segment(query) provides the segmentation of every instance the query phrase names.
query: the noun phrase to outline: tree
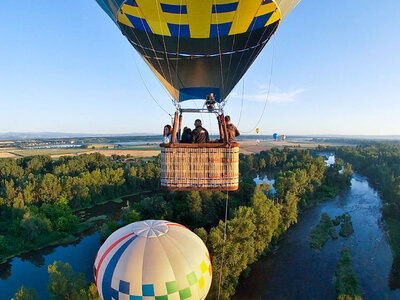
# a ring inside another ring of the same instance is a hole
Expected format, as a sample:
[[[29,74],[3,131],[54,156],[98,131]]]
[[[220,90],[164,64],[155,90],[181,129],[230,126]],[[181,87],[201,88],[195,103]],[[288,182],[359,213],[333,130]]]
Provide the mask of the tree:
[[[127,211],[123,214],[122,218],[123,224],[124,226],[141,220],[139,213],[133,209],[128,211]]]
[[[56,176],[50,173],[46,173],[48,174],[45,174],[39,185],[38,190],[38,200],[45,202],[52,201],[50,200],[55,201],[60,195],[62,188]]]
[[[96,285],[93,283],[92,282],[89,286],[83,289],[81,289],[79,296],[79,300],[101,300],[101,298],[99,297]]]
[[[224,242],[224,222],[220,221],[217,227],[212,228],[208,236],[207,243],[212,259],[213,270],[221,270],[222,257],[224,257],[224,262],[222,270],[221,291],[221,299],[228,299],[234,292],[237,281],[240,274],[243,270],[247,268],[247,265],[255,260],[254,233],[256,229],[254,223],[255,214],[252,208],[246,207],[239,207],[235,213],[233,219],[228,221],[227,226],[227,238]],[[210,293],[211,299],[216,299],[218,294],[218,277],[214,277]]]
[[[259,162],[259,168],[260,170],[264,169],[267,165],[266,166],[266,162],[264,158],[261,158]]]
[[[151,219],[166,219],[166,218],[169,214],[169,208],[166,201],[165,200],[162,195],[155,195],[155,196],[144,198],[138,205],[138,209],[143,219],[153,218]]]
[[[0,235],[0,252],[3,253],[7,250],[7,242],[4,236],[2,235]]]
[[[28,173],[38,173],[42,172],[44,168],[48,167],[52,162],[52,160],[50,156],[40,155],[36,155],[38,156],[33,156],[28,158],[24,158],[23,164],[27,167],[25,167],[25,171],[28,175]]]
[[[285,197],[284,201],[282,205],[281,213],[282,217],[282,223],[283,227],[285,230],[289,228],[291,224],[297,223],[298,210],[297,208],[298,198],[294,193],[290,192],[288,192]]]
[[[342,173],[345,177],[350,178],[351,178],[353,174],[352,165],[348,163],[345,163],[343,169]]]
[[[51,226],[50,224],[43,219],[38,216],[35,216],[28,212],[23,217],[23,218],[20,223],[20,231],[23,237],[24,237],[29,241],[33,241],[37,238],[42,234],[47,232],[50,230],[49,226]]]
[[[255,235],[254,233],[255,247],[256,255],[260,255],[268,245],[272,238],[274,233],[277,229],[279,224],[280,216],[279,205],[275,205],[273,201],[267,198],[265,194],[260,191],[256,191],[252,198],[252,207],[255,213],[254,224],[256,226]]]
[[[78,300],[81,290],[85,288],[86,284],[83,272],[81,273],[75,274],[70,264],[59,261],[55,261],[53,264],[48,266],[48,272],[50,276],[49,283],[47,288],[49,293],[50,298],[55,300],[64,299]]]
[[[5,180],[3,183],[5,188],[5,192],[6,198],[8,201],[8,203],[12,203],[13,200],[16,196],[16,191],[14,187],[14,182],[12,179],[9,181]]]
[[[38,299],[36,292],[33,288],[26,288],[23,286],[21,286],[21,287],[12,299],[13,300],[34,300]]]

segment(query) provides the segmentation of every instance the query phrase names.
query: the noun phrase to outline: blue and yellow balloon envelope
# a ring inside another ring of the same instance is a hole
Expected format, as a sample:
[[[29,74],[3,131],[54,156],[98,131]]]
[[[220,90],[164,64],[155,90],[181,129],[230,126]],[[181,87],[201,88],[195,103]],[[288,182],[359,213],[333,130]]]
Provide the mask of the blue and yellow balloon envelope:
[[[224,101],[234,87],[251,65],[274,33],[283,19],[300,0],[125,0],[96,0],[118,26],[123,34],[142,57],[177,102],[195,99],[205,99],[208,93],[214,93],[216,102]]]

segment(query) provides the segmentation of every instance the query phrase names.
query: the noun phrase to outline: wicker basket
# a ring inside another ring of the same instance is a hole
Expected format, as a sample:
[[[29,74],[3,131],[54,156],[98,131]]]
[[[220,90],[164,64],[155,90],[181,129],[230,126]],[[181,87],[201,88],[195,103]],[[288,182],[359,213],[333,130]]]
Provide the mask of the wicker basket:
[[[228,145],[216,143],[211,143],[207,144],[161,144],[161,187],[167,190],[228,190],[230,191],[237,190],[239,186],[239,144]]]

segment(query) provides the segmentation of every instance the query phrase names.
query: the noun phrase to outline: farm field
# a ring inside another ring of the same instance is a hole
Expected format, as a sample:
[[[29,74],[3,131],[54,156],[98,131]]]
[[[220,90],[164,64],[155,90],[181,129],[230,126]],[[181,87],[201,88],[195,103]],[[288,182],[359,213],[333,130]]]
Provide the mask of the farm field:
[[[63,149],[57,148],[51,149],[26,149],[8,148],[0,149],[0,158],[18,158],[37,155],[49,155],[53,158],[58,158],[61,156],[73,156],[88,153],[86,154],[98,152],[106,156],[117,155],[129,155],[133,157],[150,157],[158,155],[160,153],[160,149],[157,143],[149,143],[151,144],[136,146],[126,146],[116,149],[85,149],[81,148],[77,149]],[[261,140],[259,145],[256,145],[256,140],[246,140],[244,141],[240,141],[240,153],[247,154],[256,153],[273,148],[274,147],[281,148],[288,147],[292,148],[311,149],[317,147],[318,145],[325,146],[331,145],[328,143],[322,143],[298,141],[291,140],[287,141],[273,141],[269,140],[265,141]]]

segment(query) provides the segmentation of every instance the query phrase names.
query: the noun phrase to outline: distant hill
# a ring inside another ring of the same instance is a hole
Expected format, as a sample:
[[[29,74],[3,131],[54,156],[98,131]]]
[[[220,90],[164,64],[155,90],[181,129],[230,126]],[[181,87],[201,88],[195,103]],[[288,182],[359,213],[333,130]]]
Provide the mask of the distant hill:
[[[10,140],[14,141],[19,140],[44,139],[59,139],[82,138],[98,138],[105,137],[103,138],[116,137],[137,137],[141,136],[146,137],[152,137],[157,136],[160,134],[148,133],[136,133],[114,134],[104,134],[82,133],[45,132],[9,132],[7,133],[0,133],[0,141]],[[400,135],[286,135],[287,139],[303,139],[326,140],[336,139],[351,140],[374,140],[378,141],[391,140],[400,140]],[[245,140],[251,138],[268,139],[272,139],[272,135],[243,135],[238,138],[238,140]],[[217,136],[213,136],[215,139]]]

